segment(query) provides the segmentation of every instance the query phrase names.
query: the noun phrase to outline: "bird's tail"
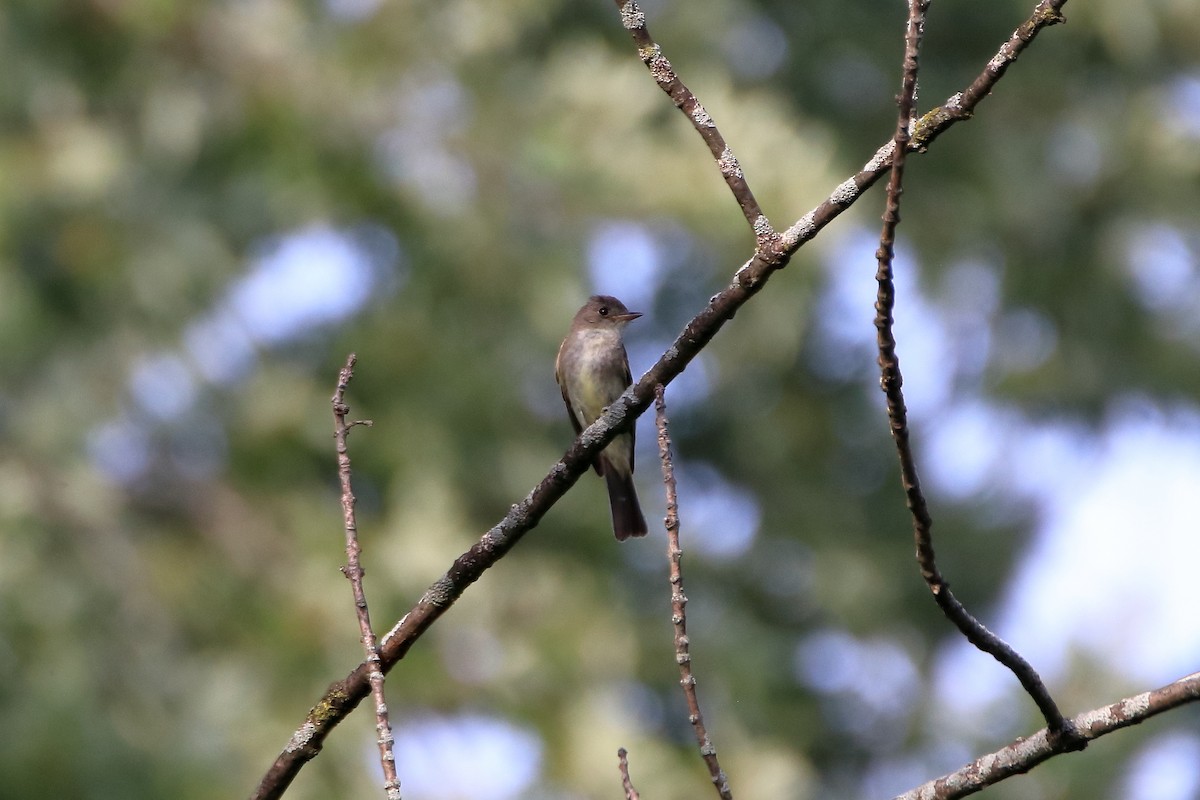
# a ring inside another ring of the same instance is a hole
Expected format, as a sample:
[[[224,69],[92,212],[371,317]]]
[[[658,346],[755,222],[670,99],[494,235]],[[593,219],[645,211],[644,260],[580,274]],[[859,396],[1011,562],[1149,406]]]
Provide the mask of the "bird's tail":
[[[614,534],[618,541],[623,541],[628,538],[645,536],[647,532],[647,525],[640,507],[633,480],[632,472],[621,474],[607,462],[603,471],[608,489]]]

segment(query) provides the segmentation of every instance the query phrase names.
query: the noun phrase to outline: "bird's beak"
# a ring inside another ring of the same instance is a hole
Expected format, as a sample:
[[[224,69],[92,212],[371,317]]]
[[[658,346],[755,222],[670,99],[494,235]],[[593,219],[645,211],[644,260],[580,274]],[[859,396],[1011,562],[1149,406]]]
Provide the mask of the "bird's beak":
[[[642,312],[627,312],[629,313],[614,315],[609,318],[622,322],[628,322],[636,319],[642,316]]]

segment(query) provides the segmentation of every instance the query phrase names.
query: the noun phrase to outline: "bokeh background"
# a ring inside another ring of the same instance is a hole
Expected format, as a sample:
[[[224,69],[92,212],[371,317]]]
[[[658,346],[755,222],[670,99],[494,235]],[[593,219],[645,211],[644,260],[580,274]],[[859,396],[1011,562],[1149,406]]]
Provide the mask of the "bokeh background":
[[[346,579],[328,398],[347,352],[359,354],[351,414],[375,421],[350,439],[373,616],[385,631],[448,565],[542,477],[571,439],[551,364],[570,317],[590,292],[607,291],[646,315],[628,330],[634,373],[640,374],[751,252],[752,238],[700,139],[645,73],[611,3],[345,0],[203,2],[8,0],[0,9],[0,788],[7,798],[245,797],[321,692],[361,660]],[[978,111],[909,163],[899,262],[898,347],[942,565],[964,602],[1033,661],[1069,714],[1169,681],[1200,667],[1197,494],[1200,475],[1200,4],[1196,0],[1069,2],[1069,24],[1045,31]],[[917,572],[873,360],[873,253],[883,195],[878,188],[798,255],[668,390],[680,483],[691,640],[708,724],[740,798],[889,797],[1041,726],[1032,705],[996,663],[962,645],[930,600]],[[616,748],[627,746],[643,797],[698,798],[711,791],[690,736],[672,655],[664,535],[616,546],[609,530],[602,483],[589,475],[419,642],[388,683],[407,799],[617,797]],[[892,133],[905,9],[879,0],[650,0],[649,28],[730,140],[767,214],[785,228],[867,160]],[[1200,715],[1185,708],[985,792],[987,798],[1200,798]],[[930,12],[921,83],[922,110],[968,85],[1034,2],[942,0]],[[290,798],[378,795],[371,715],[359,709],[296,780]],[[640,421],[639,483],[649,519],[664,511],[650,417]]]

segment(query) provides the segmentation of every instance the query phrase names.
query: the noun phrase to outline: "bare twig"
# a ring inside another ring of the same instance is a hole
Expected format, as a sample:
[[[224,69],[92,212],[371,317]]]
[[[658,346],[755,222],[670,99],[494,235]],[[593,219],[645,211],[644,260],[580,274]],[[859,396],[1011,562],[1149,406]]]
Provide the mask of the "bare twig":
[[[655,388],[655,403],[659,450],[666,496],[666,517],[665,522],[668,538],[669,575],[676,661],[680,672],[680,683],[683,688],[689,712],[689,721],[693,727],[701,755],[709,771],[711,779],[722,800],[733,800],[726,775],[720,766],[715,746],[710,739],[704,723],[696,691],[696,680],[691,667],[690,644],[686,628],[686,595],[684,591],[681,565],[682,553],[679,541],[679,523],[676,485],[666,412],[663,385]]]
[[[932,518],[922,490],[910,439],[902,387],[903,383],[893,330],[895,294],[893,271],[895,232],[900,220],[899,210],[904,168],[910,140],[910,127],[914,111],[920,46],[929,0],[911,0],[907,28],[901,93],[898,99],[899,110],[880,243],[878,250],[876,320],[881,386],[887,400],[887,414],[900,462],[901,479],[912,518],[917,558],[921,573],[938,605],[970,642],[1012,671],[1040,709],[1051,731],[1073,740],[1079,750],[1087,743],[1074,735],[1037,672],[1023,657],[969,613],[952,592],[937,566],[932,537]]]
[[[915,149],[923,149],[938,134],[951,124],[970,117],[975,106],[989,94],[992,88],[1043,27],[1066,22],[1060,10],[1067,0],[1041,0],[1030,18],[1014,31],[1011,37],[988,63],[984,70],[965,91],[952,97],[943,105],[927,113],[922,119],[913,135],[913,145]]]
[[[352,352],[340,372],[336,389],[332,399],[335,427],[335,439],[346,542],[347,564],[342,570],[350,581],[368,668],[368,679],[376,710],[377,742],[385,781],[384,786],[388,800],[401,800],[400,783],[395,765],[394,744],[384,690],[384,677],[375,635],[371,626],[368,606],[363,585],[364,572],[360,562],[361,548],[358,540],[354,498],[351,482],[351,469],[347,440],[351,426],[359,424],[371,425],[370,421],[360,421],[347,424],[346,417],[350,410],[345,401],[345,395],[356,364],[356,355]]]
[[[622,781],[622,787],[625,794],[626,800],[640,800],[640,795],[634,787],[629,773],[628,756],[626,749],[622,747],[618,749],[619,769]]]
[[[981,757],[953,773],[945,775],[898,796],[895,800],[952,800],[967,796],[1015,775],[1025,773],[1044,761],[1074,749],[1070,742],[1046,728],[1027,738],[1020,738],[1000,750]],[[1069,724],[1084,741],[1090,741],[1120,729],[1141,723],[1156,715],[1190,702],[1200,701],[1200,673],[1194,673],[1158,689],[1133,696],[1104,707],[1082,713],[1069,720]]]
[[[644,13],[634,0],[615,0],[620,10],[623,25],[630,33],[638,49],[639,56],[649,69],[656,83],[688,118],[705,142],[716,161],[723,177],[738,203],[756,238],[759,249],[773,247],[778,237],[767,217],[763,213],[746,180],[739,162],[708,112],[676,74],[670,62],[648,32]]]
[[[518,542],[590,467],[595,456],[613,437],[626,430],[650,404],[655,386],[669,384],[700,352],[737,310],[762,289],[772,274],[786,267],[795,252],[859,198],[889,166],[893,142],[889,142],[855,175],[835,188],[829,197],[786,231],[774,248],[760,248],[735,274],[729,286],[716,295],[686,326],[656,363],[572,444],[543,480],[428,588],[415,605],[390,631],[381,644],[381,667],[385,673],[406,654],[413,644],[464,591]],[[251,798],[265,800],[279,797],[306,763],[318,754],[328,733],[349,714],[369,691],[368,666],[364,663],[328,688],[262,778]],[[1056,21],[1040,13],[1044,5],[1059,9],[1067,0],[1044,0],[1035,16],[1023,24],[1013,59],[1043,27]],[[914,144],[919,133],[925,136],[921,150],[957,118],[944,117],[915,126]],[[959,103],[969,117],[970,105]]]
[[[929,111],[913,124],[908,149],[914,152],[925,152],[935,139],[956,123],[971,118],[977,105],[985,99],[1009,67],[1044,28],[1066,21],[1060,11],[1068,0],[1041,0],[1031,16],[1021,24],[988,62],[981,74],[962,92],[954,94],[941,105]],[[895,143],[894,138],[878,149],[860,171],[837,187],[827,200],[798,220],[781,235],[779,247],[789,253],[816,235],[821,229],[852,204],[890,168]]]

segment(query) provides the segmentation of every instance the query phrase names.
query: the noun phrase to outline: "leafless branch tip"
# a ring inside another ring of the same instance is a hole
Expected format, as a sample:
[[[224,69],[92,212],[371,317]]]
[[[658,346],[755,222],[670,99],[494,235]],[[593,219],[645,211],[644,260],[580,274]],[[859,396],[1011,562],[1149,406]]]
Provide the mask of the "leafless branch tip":
[[[679,668],[680,678],[689,712],[689,720],[693,728],[701,756],[709,771],[713,784],[721,800],[733,800],[726,773],[721,769],[715,746],[709,737],[698,700],[686,624],[686,609],[687,599],[684,589],[682,571],[682,550],[680,545],[677,489],[663,387],[660,383],[655,390],[655,404],[659,451],[666,497],[666,513],[665,524],[668,540],[669,578],[671,590],[672,623],[674,628],[675,659]]]
[[[350,429],[355,425],[369,422],[346,423],[346,415],[350,412],[345,397],[356,363],[356,355],[351,353],[339,374],[337,386],[332,401],[334,415],[336,448],[347,557],[347,562],[342,571],[350,581],[362,642],[369,671],[368,679],[376,710],[377,743],[384,776],[384,787],[388,800],[401,800],[400,785],[394,757],[394,742],[384,690],[384,677],[378,645],[371,625],[368,605],[363,584],[364,571],[361,565],[361,547],[359,543],[347,440]]]

